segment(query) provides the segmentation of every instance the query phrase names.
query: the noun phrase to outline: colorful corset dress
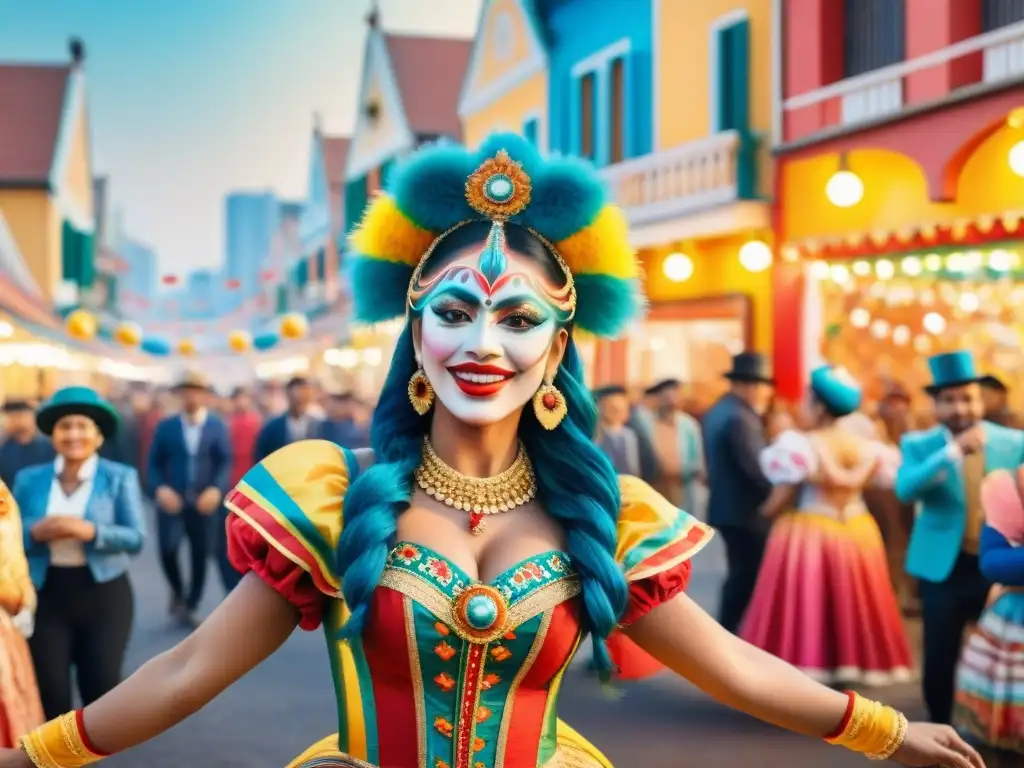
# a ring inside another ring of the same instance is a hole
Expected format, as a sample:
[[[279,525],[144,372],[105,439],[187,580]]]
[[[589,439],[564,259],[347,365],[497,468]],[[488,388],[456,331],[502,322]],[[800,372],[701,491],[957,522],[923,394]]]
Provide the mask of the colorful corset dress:
[[[372,601],[368,622],[361,640],[345,643],[336,638],[346,614],[334,565],[334,551],[342,529],[344,493],[359,470],[352,452],[325,441],[302,441],[282,449],[251,469],[228,498],[230,556],[239,570],[252,570],[299,609],[304,630],[324,626],[338,702],[338,733],[309,748],[291,766],[378,766],[382,768],[609,768],[601,753],[557,718],[557,700],[563,677],[582,639],[579,578],[567,553],[554,550],[526,559],[487,584],[471,578],[440,553],[414,542],[398,542],[392,549]],[[710,539],[711,529],[673,507],[639,479],[621,477],[622,501],[617,554],[630,586],[630,604],[621,624],[628,624],[685,589],[693,555]]]

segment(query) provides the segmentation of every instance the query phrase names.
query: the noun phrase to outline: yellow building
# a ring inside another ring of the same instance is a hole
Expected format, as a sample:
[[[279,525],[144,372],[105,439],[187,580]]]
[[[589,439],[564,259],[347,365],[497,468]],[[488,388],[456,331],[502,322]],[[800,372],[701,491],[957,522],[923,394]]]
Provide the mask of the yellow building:
[[[84,49],[78,41],[71,42],[71,62],[66,65],[0,65],[0,135],[4,136],[5,151],[0,152],[0,208],[16,247],[44,297],[57,305],[79,304],[81,291],[91,289],[94,279],[94,236],[93,187],[84,65]]]
[[[547,119],[548,91],[547,57],[538,20],[525,0],[488,0],[483,5],[466,77],[460,97],[458,112],[463,124],[464,139],[469,146],[476,146],[488,135],[496,131],[509,131],[520,133],[542,148],[548,148],[548,123]]]

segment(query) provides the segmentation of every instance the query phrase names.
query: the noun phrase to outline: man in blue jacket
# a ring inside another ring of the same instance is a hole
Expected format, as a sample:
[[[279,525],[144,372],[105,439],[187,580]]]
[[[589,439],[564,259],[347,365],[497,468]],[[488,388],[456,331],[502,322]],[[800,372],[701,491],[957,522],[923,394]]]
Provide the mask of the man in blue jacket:
[[[228,429],[223,421],[205,407],[212,390],[206,379],[199,374],[189,373],[175,389],[181,400],[181,413],[166,418],[157,425],[151,445],[147,473],[147,490],[156,502],[158,540],[162,567],[172,593],[170,608],[172,616],[187,626],[196,626],[195,614],[203,594],[208,564],[217,536],[218,512],[229,485],[232,460]],[[180,572],[179,553],[184,538],[188,538],[191,560],[191,578],[187,592]]]
[[[955,687],[955,673],[965,627],[977,619],[984,607],[990,585],[979,571],[978,546],[984,519],[979,490],[984,475],[998,469],[1011,469],[1024,462],[1024,432],[1005,428],[983,420],[984,409],[980,383],[970,352],[960,351],[936,355],[929,360],[933,382],[926,390],[932,397],[939,426],[926,430],[906,433],[901,440],[903,462],[896,479],[895,493],[902,502],[918,504],[919,510],[908,545],[906,573],[919,579],[924,628],[923,695],[933,723],[951,722]]]

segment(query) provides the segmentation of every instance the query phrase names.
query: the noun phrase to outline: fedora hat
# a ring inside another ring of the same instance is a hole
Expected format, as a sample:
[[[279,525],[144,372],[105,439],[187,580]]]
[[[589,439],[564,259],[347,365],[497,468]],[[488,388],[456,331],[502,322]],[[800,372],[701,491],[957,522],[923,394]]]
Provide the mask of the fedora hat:
[[[770,366],[764,355],[756,352],[742,352],[732,357],[732,368],[724,374],[725,378],[733,381],[744,382],[758,382],[771,384],[775,383]]]
[[[185,389],[198,389],[206,391],[212,391],[212,385],[205,375],[197,371],[188,371],[183,374],[181,379],[174,385],[173,390],[178,391]]]
[[[79,415],[87,417],[95,423],[104,438],[109,439],[116,433],[120,417],[112,405],[91,388],[82,386],[72,386],[56,391],[51,398],[38,409],[36,416],[36,423],[41,432],[51,436],[57,422],[68,415]]]
[[[982,379],[976,372],[972,354],[964,349],[952,352],[939,354],[931,357],[928,361],[933,380],[931,384],[925,387],[925,391],[930,394],[935,394],[944,389],[975,383],[980,383]]]

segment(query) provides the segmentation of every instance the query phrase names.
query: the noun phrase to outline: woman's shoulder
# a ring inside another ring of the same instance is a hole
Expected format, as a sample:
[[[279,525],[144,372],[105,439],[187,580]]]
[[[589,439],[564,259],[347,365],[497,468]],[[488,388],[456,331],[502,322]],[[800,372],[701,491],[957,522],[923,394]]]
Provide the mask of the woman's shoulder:
[[[227,495],[225,504],[232,516],[240,520],[270,546],[312,574],[319,589],[329,594],[338,593],[340,582],[334,568],[335,550],[342,532],[344,500],[350,485],[371,460],[364,452],[353,451],[326,440],[312,439],[295,442],[276,451],[251,468]]]
[[[617,524],[617,535],[615,559],[622,565],[630,582],[644,579],[685,562],[702,549],[714,535],[713,529],[690,514],[676,507],[643,480],[634,476],[619,475],[621,503]]]
[[[816,438],[810,434],[793,429],[789,429],[780,433],[773,442],[761,452],[759,460],[762,471],[771,482],[777,485],[801,483],[813,474],[817,464]]]

